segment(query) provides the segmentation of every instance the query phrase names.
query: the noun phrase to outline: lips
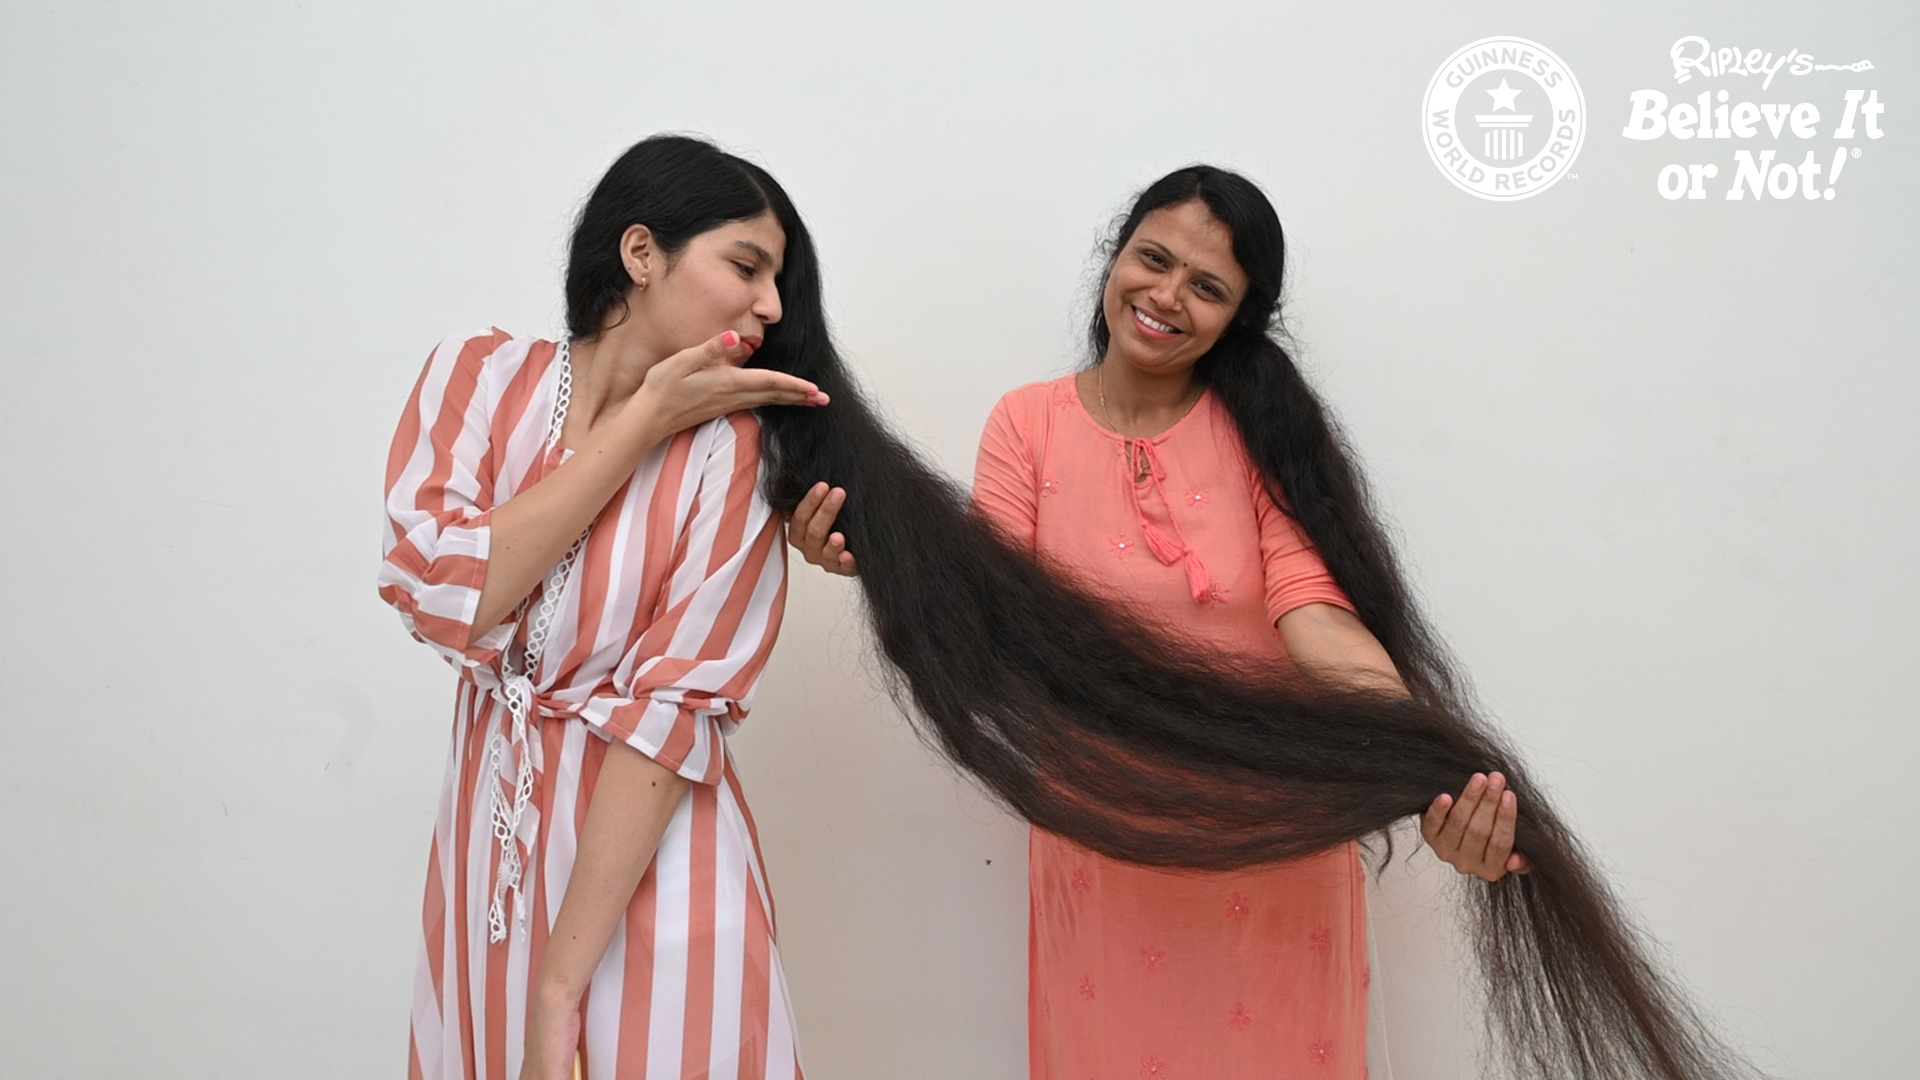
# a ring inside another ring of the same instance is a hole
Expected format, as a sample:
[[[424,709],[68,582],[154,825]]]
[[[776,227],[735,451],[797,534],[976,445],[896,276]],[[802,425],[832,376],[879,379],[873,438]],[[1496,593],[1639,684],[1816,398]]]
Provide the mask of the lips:
[[[1144,313],[1136,305],[1131,308],[1136,328],[1144,336],[1153,341],[1164,341],[1171,340],[1183,333],[1177,327],[1154,318]]]
[[[744,336],[741,338],[742,344],[747,348],[746,357],[749,358],[758,351],[763,342],[763,338],[759,336]]]

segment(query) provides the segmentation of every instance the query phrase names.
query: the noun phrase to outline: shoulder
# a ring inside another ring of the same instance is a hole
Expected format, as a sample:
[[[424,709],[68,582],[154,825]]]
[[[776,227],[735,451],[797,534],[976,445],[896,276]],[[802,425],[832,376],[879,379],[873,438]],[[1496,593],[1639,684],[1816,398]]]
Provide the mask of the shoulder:
[[[702,485],[708,487],[717,485],[756,487],[764,462],[761,443],[762,424],[754,412],[737,412],[707,421],[676,436],[676,442],[683,442],[686,466],[694,476],[703,477]]]
[[[538,379],[552,364],[558,349],[556,343],[530,337],[516,337],[497,327],[482,332],[456,334],[442,340],[431,354],[422,378],[423,388],[437,385],[449,388],[484,385],[491,389],[489,396],[496,396],[510,384],[524,378]]]
[[[1215,391],[1209,389],[1195,408],[1204,410],[1204,427],[1222,464],[1235,472],[1244,474],[1255,488],[1263,485],[1258,468],[1254,462],[1238,422]]]
[[[517,339],[506,331],[493,327],[479,333],[457,333],[442,340],[433,351],[433,363],[478,369],[484,366],[497,354],[517,341],[527,346],[533,345],[534,339],[528,338]]]
[[[1077,392],[1075,388],[1077,375],[1071,374],[1059,378],[1026,384],[1004,394],[996,407],[1026,411],[1040,410],[1071,402]]]
[[[1076,376],[1070,375],[1057,379],[1027,384],[1005,393],[997,402],[989,419],[989,428],[1000,427],[1011,428],[1024,435],[1033,431],[1046,419],[1052,410],[1072,403],[1077,392],[1075,385]]]
[[[750,457],[757,462],[761,454],[760,445],[762,425],[756,412],[744,411],[730,414],[708,421],[694,431],[707,440],[715,453],[726,452],[738,457],[745,456]]]

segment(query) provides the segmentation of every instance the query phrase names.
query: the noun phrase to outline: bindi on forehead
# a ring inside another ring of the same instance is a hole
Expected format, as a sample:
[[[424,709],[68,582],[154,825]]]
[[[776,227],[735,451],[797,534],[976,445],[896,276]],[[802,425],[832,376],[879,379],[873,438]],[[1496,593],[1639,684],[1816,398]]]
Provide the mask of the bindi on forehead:
[[[1196,265],[1188,254],[1177,252],[1166,242],[1152,236],[1141,236],[1140,242],[1153,248],[1170,262],[1177,262],[1180,269],[1191,270],[1197,275],[1212,279],[1224,285],[1229,285],[1235,276],[1231,270],[1215,267],[1206,263]],[[1228,255],[1229,264],[1237,269],[1237,264],[1232,264]]]

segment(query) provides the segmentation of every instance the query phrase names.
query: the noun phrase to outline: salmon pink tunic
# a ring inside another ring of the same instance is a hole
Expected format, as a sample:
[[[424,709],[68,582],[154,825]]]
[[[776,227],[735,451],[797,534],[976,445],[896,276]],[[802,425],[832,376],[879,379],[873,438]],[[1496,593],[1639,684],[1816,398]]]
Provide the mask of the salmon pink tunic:
[[[1118,863],[1036,828],[1030,837],[1030,1068],[1032,1080],[1285,1080],[1362,1080],[1367,1074],[1368,979],[1364,877],[1354,844],[1283,866],[1231,874],[1171,872]],[[1017,389],[999,400],[983,433],[973,489],[977,506],[1010,536],[1077,581],[1199,641],[1282,666],[1290,662],[1275,623],[1287,612],[1311,603],[1352,607],[1302,533],[1270,498],[1229,414],[1210,390],[1175,427],[1153,439],[1127,439],[1095,423],[1070,377]]]
[[[555,444],[570,381],[555,343],[494,333],[448,340],[432,354],[398,428],[387,468],[388,528],[378,586],[414,636],[444,656],[458,672],[450,751],[428,867],[408,1073],[414,1080],[512,1080],[520,1071],[528,993],[568,885],[580,832],[611,740],[619,739],[693,782],[677,809],[584,997],[580,1053],[585,1078],[798,1080],[800,1069],[765,869],[726,739],[745,715],[781,622],[786,584],[781,520],[761,498],[758,424],[746,413],[717,419],[655,446],[611,500],[564,571],[548,577],[524,610],[482,636],[471,633],[489,558],[491,511],[548,476],[566,456]],[[545,640],[530,671],[524,661],[529,636]]]

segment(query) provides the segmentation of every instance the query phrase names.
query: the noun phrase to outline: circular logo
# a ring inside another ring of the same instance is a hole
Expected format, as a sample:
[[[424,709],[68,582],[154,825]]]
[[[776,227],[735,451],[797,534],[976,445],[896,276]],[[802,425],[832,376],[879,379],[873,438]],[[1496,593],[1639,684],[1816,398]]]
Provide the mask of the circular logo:
[[[1431,159],[1455,186],[1487,200],[1510,201],[1531,197],[1554,185],[1565,175],[1583,144],[1587,118],[1583,95],[1571,71],[1557,55],[1537,43],[1517,37],[1489,37],[1460,48],[1437,70],[1426,92],[1422,117],[1423,137]]]

